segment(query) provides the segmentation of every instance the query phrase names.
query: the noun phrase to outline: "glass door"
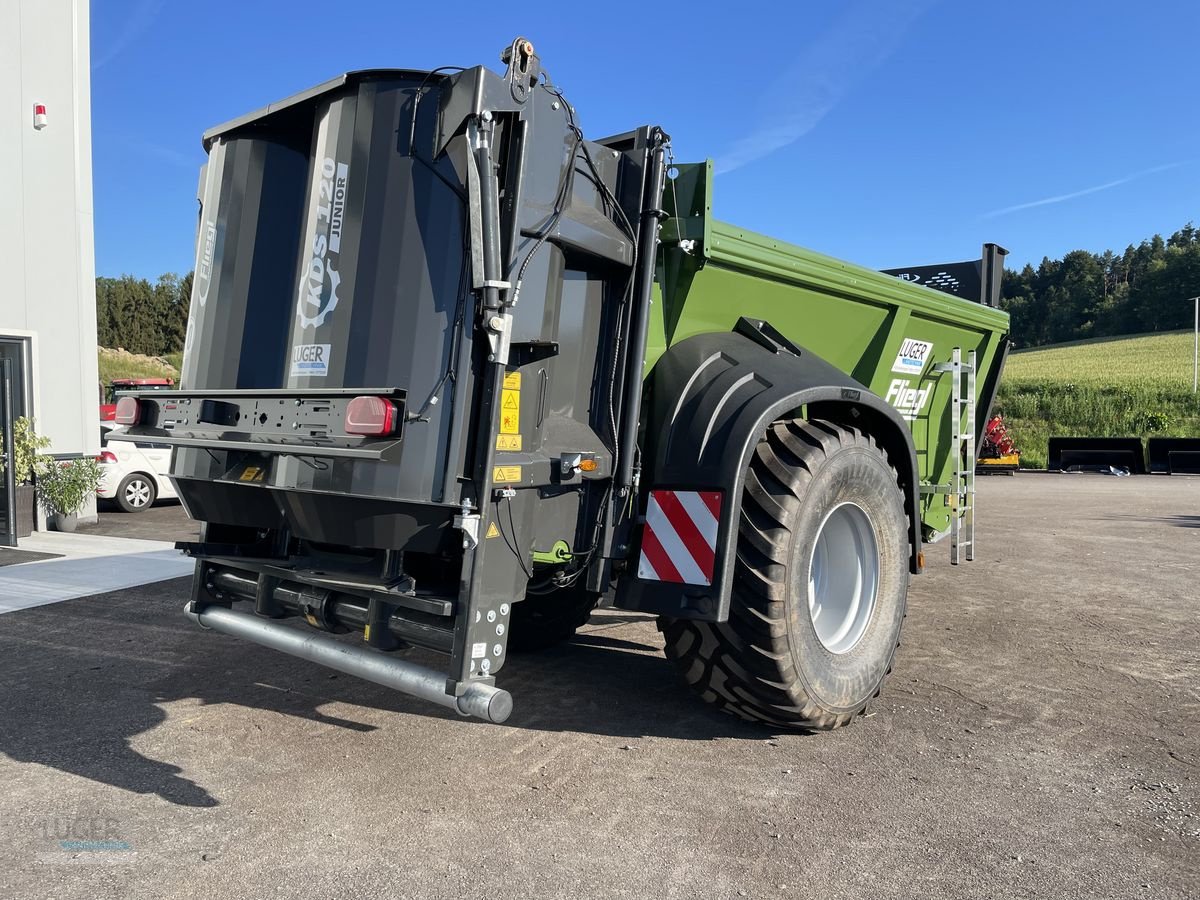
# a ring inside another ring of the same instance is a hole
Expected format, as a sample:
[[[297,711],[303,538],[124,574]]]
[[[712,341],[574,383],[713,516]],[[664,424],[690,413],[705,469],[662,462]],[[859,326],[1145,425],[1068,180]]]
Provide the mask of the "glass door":
[[[13,385],[13,417],[18,418],[30,415],[31,405],[30,364],[29,337],[12,337],[0,335],[0,359],[6,359],[10,361],[11,376]]]
[[[0,358],[0,459],[3,463],[3,472],[0,476],[0,546],[17,546],[15,482],[15,469],[13,462],[14,416],[12,362],[7,358]]]
[[[14,422],[19,417],[30,415],[32,409],[30,337],[0,335],[0,454],[5,460],[4,471],[0,473],[0,546],[16,546],[21,517],[17,510],[17,484],[21,479],[9,462],[13,455]]]

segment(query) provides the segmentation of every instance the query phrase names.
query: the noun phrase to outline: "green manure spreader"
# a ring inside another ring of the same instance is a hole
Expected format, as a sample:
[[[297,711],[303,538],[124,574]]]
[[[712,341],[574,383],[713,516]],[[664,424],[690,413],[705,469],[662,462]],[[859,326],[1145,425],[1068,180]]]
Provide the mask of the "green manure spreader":
[[[703,699],[736,715],[784,728],[825,729],[849,723],[879,692],[898,645],[910,577],[924,568],[923,545],[946,536],[953,561],[972,557],[974,446],[1006,357],[1008,317],[995,308],[1004,250],[987,244],[981,261],[884,275],[714,220],[711,164],[674,165],[666,131],[654,125],[593,141],[524,38],[503,52],[504,75],[483,67],[352,72],[206,132],[190,326],[179,389],[122,397],[117,415],[129,438],[173,446],[171,475],[188,513],[202,523],[200,541],[180,546],[197,561],[187,615],[200,625],[498,723],[509,717],[514,700],[496,681],[511,654],[567,640],[599,604],[657,615],[669,658]]]

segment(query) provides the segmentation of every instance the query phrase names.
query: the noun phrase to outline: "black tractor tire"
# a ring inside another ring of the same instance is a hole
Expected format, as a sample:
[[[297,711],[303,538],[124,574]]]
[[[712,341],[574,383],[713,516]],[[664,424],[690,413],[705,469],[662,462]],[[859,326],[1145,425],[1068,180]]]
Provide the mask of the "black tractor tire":
[[[127,513],[141,512],[151,507],[157,498],[157,485],[153,477],[142,473],[134,473],[125,477],[119,485],[115,498],[120,509]]]
[[[601,596],[576,585],[542,594],[528,594],[524,600],[513,604],[508,645],[510,651],[520,653],[544,650],[570,639],[580,627],[586,623]]]
[[[903,495],[883,449],[864,431],[824,421],[796,419],[774,423],[757,446],[748,469],[739,523],[729,619],[724,624],[660,617],[666,654],[705,700],[738,717],[788,729],[827,730],[847,724],[877,696],[893,662],[905,614],[910,554],[909,530]],[[857,523],[842,531],[832,526],[817,548],[826,524],[843,521]],[[840,644],[831,621],[851,623]],[[820,588],[809,586],[815,554],[822,559],[815,572]],[[835,570],[846,590],[829,592]],[[810,611],[810,595],[825,598]],[[858,597],[837,606],[834,597]],[[821,617],[826,604],[834,613]],[[823,621],[824,639],[816,623]]]

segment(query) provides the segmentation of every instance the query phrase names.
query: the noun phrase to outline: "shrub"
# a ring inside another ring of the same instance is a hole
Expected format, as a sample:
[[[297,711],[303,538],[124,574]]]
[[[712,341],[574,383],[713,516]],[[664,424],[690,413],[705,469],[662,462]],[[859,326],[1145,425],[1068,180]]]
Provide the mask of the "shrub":
[[[1159,411],[1141,411],[1133,415],[1130,420],[1129,429],[1136,433],[1150,433],[1167,431],[1172,426],[1172,417],[1169,412]]]
[[[100,484],[101,474],[97,462],[89,457],[60,462],[47,457],[41,457],[49,462],[44,472],[38,474],[37,489],[39,501],[48,514],[71,515],[78,513],[90,495],[95,493]]]
[[[48,457],[40,456],[38,452],[50,446],[51,440],[36,433],[34,420],[26,417],[19,417],[14,422],[13,438],[14,444],[15,479],[18,484],[32,481],[35,475],[40,476],[46,468],[46,460],[54,461]],[[5,472],[5,460],[0,452],[0,473]],[[2,437],[0,433],[0,447],[2,447]]]

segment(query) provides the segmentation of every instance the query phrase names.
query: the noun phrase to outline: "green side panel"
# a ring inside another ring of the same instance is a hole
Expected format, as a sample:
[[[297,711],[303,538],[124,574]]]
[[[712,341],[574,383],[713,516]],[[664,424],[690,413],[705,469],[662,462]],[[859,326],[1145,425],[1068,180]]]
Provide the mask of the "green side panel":
[[[923,483],[948,484],[952,470],[953,425],[950,414],[951,374],[934,372],[934,365],[949,361],[954,347],[977,353],[977,402],[988,402],[983,393],[987,374],[993,369],[1001,337],[1009,332],[1007,313],[713,220],[710,163],[681,166],[663,194],[666,219],[647,349],[646,373],[669,346],[692,335],[731,330],[740,316],[764,319],[797,343],[820,355],[899,409],[910,422]],[[924,497],[923,519],[931,531],[941,532],[950,526],[946,495]],[[933,344],[920,370],[906,370],[898,358],[905,339]]]

